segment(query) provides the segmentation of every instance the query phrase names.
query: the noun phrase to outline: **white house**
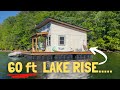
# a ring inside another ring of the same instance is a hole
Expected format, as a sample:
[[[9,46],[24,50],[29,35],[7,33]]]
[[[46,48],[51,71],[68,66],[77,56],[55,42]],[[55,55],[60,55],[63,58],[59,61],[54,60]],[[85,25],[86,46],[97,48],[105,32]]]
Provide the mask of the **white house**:
[[[73,25],[63,22],[50,18],[48,18],[46,19],[36,26],[35,29],[37,29],[38,32],[34,35],[32,37],[32,51],[34,52],[38,52],[42,51],[42,50],[47,52],[62,51],[64,52],[69,51],[86,51],[87,49],[87,33],[89,30]],[[44,37],[44,39],[45,39],[43,43],[41,43],[41,41],[39,39],[40,36]]]

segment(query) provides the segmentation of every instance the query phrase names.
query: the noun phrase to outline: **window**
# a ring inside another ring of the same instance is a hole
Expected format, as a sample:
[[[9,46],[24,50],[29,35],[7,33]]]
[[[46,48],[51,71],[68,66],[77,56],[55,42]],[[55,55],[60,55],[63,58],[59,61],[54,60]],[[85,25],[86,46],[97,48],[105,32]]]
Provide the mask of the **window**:
[[[45,30],[45,26],[43,26],[43,30]]]
[[[50,34],[47,38],[47,46],[50,46],[51,44],[51,38]]]
[[[59,45],[65,45],[65,36],[61,35],[59,35]]]
[[[50,24],[49,22],[46,26],[47,33],[50,29]]]
[[[51,36],[49,36],[48,39],[49,47],[51,44]]]
[[[48,23],[47,26],[48,29],[50,27],[50,23]]]
[[[42,30],[42,28],[40,28],[39,31],[40,33]]]

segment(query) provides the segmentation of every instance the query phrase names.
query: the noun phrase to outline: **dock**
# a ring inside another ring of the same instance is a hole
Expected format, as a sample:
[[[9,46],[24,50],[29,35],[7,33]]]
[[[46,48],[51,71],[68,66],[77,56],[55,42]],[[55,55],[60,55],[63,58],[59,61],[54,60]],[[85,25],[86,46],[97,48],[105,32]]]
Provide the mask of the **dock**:
[[[25,58],[29,59],[30,60],[35,60],[48,61],[63,60],[86,60],[87,58],[87,60],[92,58],[92,53],[88,51],[86,52],[25,52],[23,53]]]

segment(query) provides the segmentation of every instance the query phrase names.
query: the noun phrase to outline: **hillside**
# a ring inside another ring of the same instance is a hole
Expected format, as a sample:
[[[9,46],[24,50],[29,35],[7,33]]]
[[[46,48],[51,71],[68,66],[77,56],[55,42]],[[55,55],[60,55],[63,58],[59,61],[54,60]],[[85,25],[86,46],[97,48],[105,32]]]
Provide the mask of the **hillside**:
[[[15,16],[8,17],[0,26],[0,49],[3,50],[16,50],[14,49],[30,50],[31,48],[31,37],[36,31],[34,28],[36,24],[38,24],[46,18],[49,17],[55,18],[55,19],[69,23],[75,25],[91,30],[92,31],[88,33],[88,47],[97,46],[100,48],[98,49],[105,50],[116,51],[120,50],[120,12],[118,11],[21,11],[20,13]]]

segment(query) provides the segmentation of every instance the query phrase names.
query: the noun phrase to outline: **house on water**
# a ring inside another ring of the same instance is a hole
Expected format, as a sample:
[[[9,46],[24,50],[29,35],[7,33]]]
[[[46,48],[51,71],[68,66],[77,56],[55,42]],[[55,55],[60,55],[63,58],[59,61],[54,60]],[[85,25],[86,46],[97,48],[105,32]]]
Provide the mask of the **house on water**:
[[[48,18],[46,19],[40,23],[41,24],[36,25],[35,30],[36,28],[38,32],[34,35],[32,37],[32,52],[40,52],[42,51],[47,52],[51,52],[60,51],[67,52],[72,51],[77,52],[86,51],[87,49],[87,33],[89,30],[73,25],[60,21],[50,18]]]

